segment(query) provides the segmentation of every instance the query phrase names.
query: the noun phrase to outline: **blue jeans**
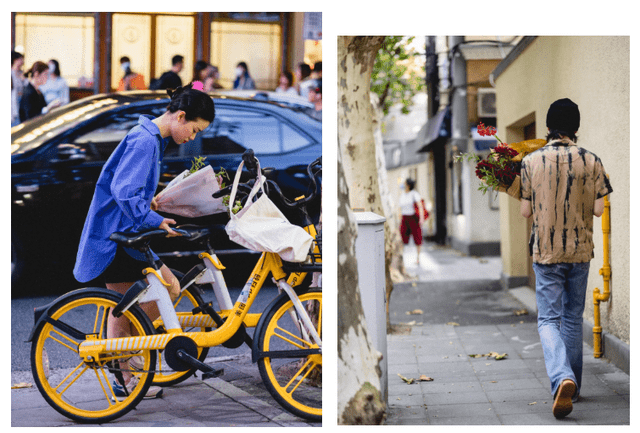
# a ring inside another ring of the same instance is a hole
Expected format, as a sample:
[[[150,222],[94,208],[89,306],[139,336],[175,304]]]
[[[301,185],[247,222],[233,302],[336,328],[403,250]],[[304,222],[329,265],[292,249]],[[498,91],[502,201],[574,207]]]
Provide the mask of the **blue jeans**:
[[[577,396],[580,390],[582,376],[583,356],[582,325],[589,268],[590,262],[582,263],[532,264],[536,277],[536,297],[538,309],[538,329],[543,349],[546,369],[551,382],[551,391],[553,396],[564,379],[571,379],[577,384]]]

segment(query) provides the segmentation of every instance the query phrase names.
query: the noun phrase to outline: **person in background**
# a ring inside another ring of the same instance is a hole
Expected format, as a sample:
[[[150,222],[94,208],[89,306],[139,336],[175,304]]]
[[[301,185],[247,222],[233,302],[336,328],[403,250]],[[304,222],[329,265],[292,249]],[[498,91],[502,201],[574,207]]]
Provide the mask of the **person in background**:
[[[49,70],[48,65],[40,61],[36,61],[32,66],[24,75],[28,78],[28,82],[24,89],[22,97],[20,101],[19,110],[20,123],[40,115],[49,110],[58,106],[59,102],[55,101],[48,105],[40,89],[47,81],[49,76]]]
[[[148,87],[152,90],[167,89],[176,89],[182,86],[182,80],[178,74],[182,71],[184,63],[184,57],[180,55],[175,55],[172,59],[172,66],[170,70],[163,73],[158,79],[153,81],[153,83]]]
[[[204,91],[208,92],[209,91],[219,89],[223,89],[223,87],[218,81],[220,76],[218,67],[213,65],[208,65],[207,69],[208,73],[205,79],[204,84]]]
[[[415,189],[415,180],[407,178],[405,182],[405,187],[400,197],[399,202],[401,214],[401,222],[400,229],[402,240],[406,246],[409,242],[409,236],[412,235],[417,251],[417,259],[416,263],[419,264],[420,253],[423,235],[421,227],[424,223],[424,209],[422,205],[422,199],[419,193]],[[416,203],[419,210],[416,215]]]
[[[549,131],[546,145],[523,158],[521,169],[521,215],[526,218],[533,217],[529,246],[536,278],[536,299],[538,311],[538,330],[553,397],[552,413],[557,418],[563,418],[572,411],[573,403],[578,400],[581,388],[583,361],[583,316],[590,263],[593,256],[593,216],[600,217],[604,210],[604,198],[613,191],[601,161],[597,155],[576,145],[576,134],[580,126],[580,113],[577,105],[567,97],[553,102],[548,110],[546,122]]]
[[[298,91],[293,85],[293,74],[289,71],[283,71],[280,76],[279,82],[279,86],[274,90],[278,93],[283,93],[293,95],[298,95]]]
[[[26,83],[22,69],[24,64],[24,57],[22,54],[12,50],[11,55],[11,126],[14,126],[20,123],[19,110],[20,99],[21,99]]]
[[[309,87],[313,85],[313,79],[310,77],[311,73],[311,69],[309,65],[305,63],[300,63],[297,68],[295,73],[297,82],[296,86],[298,91],[299,95],[307,99],[309,91]]]
[[[312,78],[317,80],[318,79],[322,80],[322,62],[320,61],[315,63],[311,75]]]
[[[199,81],[203,83],[203,92],[209,92],[216,89],[221,89],[224,87],[218,83],[219,75],[219,71],[217,67],[212,65],[202,60],[195,62],[193,76],[193,81]]]
[[[49,78],[45,84],[40,89],[48,105],[58,100],[60,106],[70,103],[69,87],[65,79],[61,77],[59,62],[54,59],[48,61],[49,74]]]
[[[308,100],[314,104],[314,110],[311,112],[311,116],[321,121],[322,121],[322,80],[314,80],[315,84],[314,86],[310,87],[309,92]]]
[[[129,57],[123,56],[120,60],[120,66],[124,72],[124,76],[120,81],[117,89],[118,91],[133,90],[142,90],[146,89],[143,75],[136,73],[131,70],[131,63]]]
[[[206,78],[209,73],[208,66],[209,68],[209,64],[203,60],[198,60],[194,65],[193,73],[193,77],[192,81],[199,81],[204,83]]]
[[[236,78],[233,86],[234,90],[248,90],[255,89],[255,82],[251,77],[249,73],[247,64],[244,62],[239,62],[236,67],[235,74]]]

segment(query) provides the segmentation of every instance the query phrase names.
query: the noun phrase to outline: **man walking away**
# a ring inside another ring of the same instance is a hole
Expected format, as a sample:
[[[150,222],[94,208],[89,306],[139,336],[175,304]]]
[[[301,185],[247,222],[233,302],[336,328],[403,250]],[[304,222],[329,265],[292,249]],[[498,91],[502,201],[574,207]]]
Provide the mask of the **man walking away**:
[[[551,384],[551,391],[554,396],[553,413],[556,418],[562,418],[570,413],[579,395],[582,376],[582,323],[590,261],[593,257],[593,216],[600,217],[604,209],[604,197],[613,191],[601,161],[597,155],[576,145],[576,134],[580,125],[579,107],[568,98],[554,101],[549,108],[546,121],[549,132],[546,145],[522,159],[522,187],[521,214],[526,218],[533,217],[529,246],[536,278],[536,296],[538,311],[538,329],[543,349],[546,368]]]

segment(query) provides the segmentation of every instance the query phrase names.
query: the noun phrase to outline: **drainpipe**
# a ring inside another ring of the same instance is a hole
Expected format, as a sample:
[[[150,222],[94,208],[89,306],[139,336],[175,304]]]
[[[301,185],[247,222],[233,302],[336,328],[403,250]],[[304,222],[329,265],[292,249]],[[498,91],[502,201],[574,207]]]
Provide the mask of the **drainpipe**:
[[[610,223],[610,205],[608,196],[604,196],[605,205],[602,217],[603,242],[604,250],[604,264],[599,272],[603,277],[603,282],[604,288],[602,294],[598,288],[595,288],[593,293],[594,301],[594,326],[593,330],[594,346],[594,357],[599,358],[603,355],[602,346],[602,328],[600,325],[600,302],[605,302],[609,300],[610,296],[610,289],[609,284],[611,273],[611,269],[609,261],[609,245]]]

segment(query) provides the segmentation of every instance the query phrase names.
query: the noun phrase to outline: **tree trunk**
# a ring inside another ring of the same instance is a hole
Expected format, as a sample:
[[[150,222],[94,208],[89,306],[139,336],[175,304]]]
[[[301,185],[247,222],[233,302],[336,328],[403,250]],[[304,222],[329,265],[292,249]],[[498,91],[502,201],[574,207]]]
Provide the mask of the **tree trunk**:
[[[382,206],[386,220],[385,227],[385,258],[386,270],[385,274],[386,292],[386,311],[387,329],[391,331],[391,326],[389,314],[389,303],[394,283],[404,281],[409,277],[406,275],[403,258],[403,245],[399,230],[399,213],[390,195],[383,144],[381,126],[383,114],[381,105],[379,99],[375,93],[371,92],[371,102],[373,109],[373,132],[375,143],[376,159],[380,193]]]
[[[357,228],[350,208],[357,207],[383,215],[378,192],[374,143],[371,125],[372,117],[369,94],[371,71],[376,53],[382,43],[383,37],[338,37],[338,119],[338,330],[338,380],[340,387],[338,398],[338,424],[381,424],[385,415],[385,406],[381,398],[380,387],[380,353],[375,350],[368,336],[358,283],[358,265],[355,254],[355,243]],[[365,174],[347,182],[342,162],[348,159],[350,166],[369,167]],[[358,200],[350,200],[350,183],[356,185]]]

